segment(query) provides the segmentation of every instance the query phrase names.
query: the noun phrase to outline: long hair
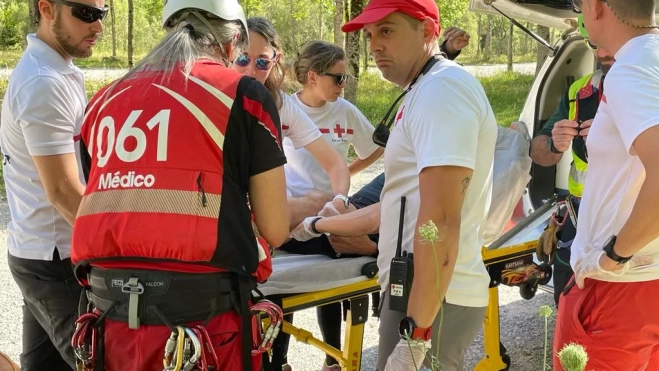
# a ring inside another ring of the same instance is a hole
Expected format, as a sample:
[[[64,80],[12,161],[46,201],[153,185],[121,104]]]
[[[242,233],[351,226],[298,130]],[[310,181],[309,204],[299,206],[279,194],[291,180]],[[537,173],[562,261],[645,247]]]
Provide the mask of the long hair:
[[[304,87],[308,81],[308,72],[313,71],[320,75],[328,72],[336,62],[340,61],[345,59],[345,53],[342,48],[331,43],[323,41],[312,41],[305,46],[299,54],[292,67],[292,73],[296,81]]]
[[[235,50],[243,50],[247,45],[247,33],[239,21],[229,21],[215,17],[210,14],[201,14],[197,11],[183,11],[174,20],[170,22],[171,26],[167,28],[168,33],[161,42],[157,45],[140,61],[123,76],[113,83],[112,88],[139,72],[162,72],[162,81],[167,80],[172,74],[182,72],[187,80],[196,61],[203,58],[228,64],[230,56],[224,55],[224,45],[232,44],[236,39]]]
[[[249,32],[254,32],[262,36],[266,41],[276,52],[278,56],[276,61],[270,72],[270,73],[264,84],[269,91],[275,101],[278,108],[281,108],[282,102],[281,92],[284,88],[286,70],[284,66],[283,55],[283,50],[279,36],[271,22],[265,18],[259,17],[251,17],[247,21]]]

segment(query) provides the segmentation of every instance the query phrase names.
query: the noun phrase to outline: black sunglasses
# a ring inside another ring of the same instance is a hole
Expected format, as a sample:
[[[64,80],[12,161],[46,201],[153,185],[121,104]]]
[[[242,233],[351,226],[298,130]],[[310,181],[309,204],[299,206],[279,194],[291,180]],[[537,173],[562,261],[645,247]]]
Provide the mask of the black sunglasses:
[[[102,8],[95,7],[71,1],[65,0],[49,0],[49,1],[67,6],[71,8],[71,12],[72,16],[86,23],[93,23],[99,20],[102,21],[105,19],[109,11],[109,6],[105,6]]]
[[[396,115],[389,117],[398,103],[411,89],[420,76],[425,74],[431,69],[433,65],[439,61],[438,56],[434,56],[428,60],[419,73],[412,81],[404,92],[396,99],[374,131],[372,137],[373,142],[379,146],[385,148],[390,134],[390,130],[396,116]]]
[[[582,11],[582,0],[572,0],[572,8],[575,13],[581,13]]]
[[[348,75],[346,74],[341,74],[325,73],[324,76],[328,76],[333,77],[337,86],[342,84],[346,82],[348,78]]]
[[[598,48],[599,47],[593,44],[587,39],[584,40],[585,43],[591,50],[596,51]]]

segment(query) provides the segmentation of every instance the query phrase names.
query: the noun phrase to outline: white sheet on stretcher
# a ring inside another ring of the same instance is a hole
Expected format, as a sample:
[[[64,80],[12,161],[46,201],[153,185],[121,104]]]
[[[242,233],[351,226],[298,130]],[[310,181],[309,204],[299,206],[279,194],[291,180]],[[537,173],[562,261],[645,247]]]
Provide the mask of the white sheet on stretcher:
[[[367,280],[361,273],[362,267],[367,263],[376,260],[372,257],[365,257],[338,259],[332,259],[323,255],[306,255],[288,254],[278,250],[273,259],[273,273],[265,284],[259,285],[259,289],[264,295],[291,294],[296,294],[327,290]]]

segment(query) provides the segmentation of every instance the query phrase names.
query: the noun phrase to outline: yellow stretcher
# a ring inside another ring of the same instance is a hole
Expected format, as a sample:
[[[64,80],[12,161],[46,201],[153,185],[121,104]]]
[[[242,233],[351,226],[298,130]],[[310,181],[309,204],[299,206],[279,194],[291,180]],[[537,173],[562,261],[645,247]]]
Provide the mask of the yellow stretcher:
[[[539,265],[534,262],[534,256],[537,240],[548,220],[555,202],[551,201],[539,208],[490,245],[482,249],[483,258],[491,278],[489,302],[484,323],[484,357],[476,366],[475,371],[497,371],[509,369],[511,360],[500,341],[498,285],[502,285],[519,287],[521,296],[528,300],[534,296],[539,285],[545,285],[551,280],[551,268],[543,264]],[[361,367],[362,348],[364,328],[369,312],[369,295],[380,290],[377,280],[377,268],[373,261],[364,265],[362,281],[330,289],[285,296],[282,300],[282,309],[286,314],[346,300],[350,301],[346,322],[346,330],[342,350],[330,346],[315,337],[308,331],[294,326],[288,322],[284,323],[283,332],[295,337],[298,341],[312,346],[331,356],[339,361],[343,371],[359,371]]]

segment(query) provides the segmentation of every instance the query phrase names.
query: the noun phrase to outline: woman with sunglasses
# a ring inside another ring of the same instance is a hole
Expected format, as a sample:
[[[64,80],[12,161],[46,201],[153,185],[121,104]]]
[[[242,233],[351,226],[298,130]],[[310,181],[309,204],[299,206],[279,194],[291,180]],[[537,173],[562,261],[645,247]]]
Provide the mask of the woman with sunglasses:
[[[302,89],[291,96],[292,100],[310,117],[319,128],[324,137],[347,162],[349,146],[353,146],[358,157],[349,166],[351,175],[355,175],[375,162],[382,154],[384,149],[376,145],[372,139],[374,128],[358,108],[340,96],[347,80],[344,51],[336,45],[321,41],[313,41],[306,45],[299,54],[291,70],[297,82],[302,85]],[[307,152],[293,149],[290,144],[284,141],[284,147],[287,158],[286,173],[288,189],[296,198],[313,189],[323,190],[326,186],[326,181],[316,167]],[[341,303],[333,303],[317,308],[318,320],[325,344],[341,349],[341,333],[342,309]],[[308,241],[289,240],[279,249],[296,254],[324,254],[334,258],[343,257],[331,248],[331,244],[320,241],[324,236]],[[320,214],[328,216],[347,212],[349,203],[336,201],[325,206]],[[281,334],[273,350],[273,364],[281,356],[285,359],[278,351],[285,355],[289,336]],[[336,359],[327,355],[322,371],[336,371],[341,369]],[[291,368],[282,368],[286,371]],[[315,214],[304,215],[307,217]]]
[[[348,194],[350,187],[350,174],[345,160],[327,141],[323,139],[321,131],[300,107],[296,105],[290,97],[282,91],[285,80],[285,69],[283,65],[283,52],[277,32],[268,20],[260,17],[255,17],[247,19],[250,41],[249,46],[246,51],[234,60],[234,69],[243,74],[253,77],[265,85],[276,102],[281,121],[284,143],[288,143],[292,149],[297,150],[302,148],[311,155],[316,166],[329,180],[328,187],[319,192],[314,190],[304,195],[303,200],[289,197],[291,217],[290,224],[291,228],[297,225],[307,216],[316,214],[326,202],[335,197],[343,198]]]

